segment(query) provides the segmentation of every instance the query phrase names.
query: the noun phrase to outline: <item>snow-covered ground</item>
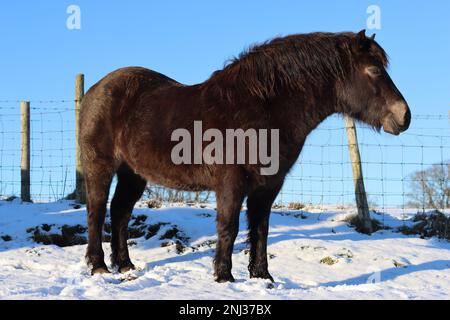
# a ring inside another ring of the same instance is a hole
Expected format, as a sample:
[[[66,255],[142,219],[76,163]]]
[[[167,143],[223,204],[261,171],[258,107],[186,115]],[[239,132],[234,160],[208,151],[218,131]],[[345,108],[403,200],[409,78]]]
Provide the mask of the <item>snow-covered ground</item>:
[[[269,243],[269,269],[275,280],[273,288],[267,281],[249,279],[247,270],[248,258],[246,242],[246,227],[245,214],[241,213],[241,225],[233,256],[233,272],[236,282],[220,284],[214,282],[212,268],[215,233],[215,212],[213,208],[174,207],[148,210],[142,202],[135,208],[134,215],[147,216],[146,225],[166,222],[153,237],[131,239],[130,255],[138,269],[125,274],[115,273],[90,276],[84,261],[86,245],[78,245],[62,247],[39,244],[31,240],[32,228],[48,223],[54,231],[63,225],[86,225],[86,212],[84,207],[75,209],[71,202],[23,204],[15,200],[11,202],[0,201],[0,244],[0,298],[5,299],[424,299],[450,299],[450,243],[436,239],[421,239],[416,236],[406,236],[391,230],[381,230],[370,236],[359,234],[342,220],[353,211],[329,207],[326,211],[307,208],[301,216],[299,211],[274,211],[271,217]],[[181,238],[186,237],[184,253],[177,252],[176,239],[159,240],[173,226],[178,228]],[[385,221],[393,226],[406,223],[395,219],[396,213],[392,212]],[[105,255],[109,257],[110,249],[108,243],[104,243]]]

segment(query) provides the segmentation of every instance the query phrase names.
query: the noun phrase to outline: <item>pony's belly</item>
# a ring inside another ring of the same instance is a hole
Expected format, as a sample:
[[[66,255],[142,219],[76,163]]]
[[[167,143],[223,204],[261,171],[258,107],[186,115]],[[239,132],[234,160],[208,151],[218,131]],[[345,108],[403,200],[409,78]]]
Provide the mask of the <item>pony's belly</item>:
[[[143,172],[136,172],[139,174],[149,182],[158,185],[178,190],[187,191],[201,191],[212,190],[211,185],[202,180],[204,179],[199,179],[200,175],[189,171],[192,170],[160,170],[156,169],[154,170],[143,170]]]

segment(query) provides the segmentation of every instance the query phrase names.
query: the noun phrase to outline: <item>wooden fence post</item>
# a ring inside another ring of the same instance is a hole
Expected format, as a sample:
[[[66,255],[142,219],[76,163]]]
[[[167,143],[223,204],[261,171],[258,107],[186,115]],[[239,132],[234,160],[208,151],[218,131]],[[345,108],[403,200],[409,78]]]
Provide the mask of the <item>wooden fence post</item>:
[[[349,153],[352,166],[352,171],[355,191],[355,195],[357,207],[359,223],[360,227],[359,228],[361,232],[370,234],[373,230],[372,229],[372,224],[369,212],[368,204],[364,184],[361,163],[360,155],[355,124],[354,120],[350,117],[345,115],[344,118],[347,133]]]
[[[75,198],[78,202],[82,203],[86,203],[86,196],[85,185],[82,171],[80,150],[78,140],[79,133],[78,130],[79,117],[79,113],[81,109],[81,105],[84,94],[84,74],[77,74],[75,81],[75,123],[76,157],[76,183]]]
[[[21,107],[21,197],[22,201],[31,202],[30,187],[30,101],[22,101],[20,105]]]

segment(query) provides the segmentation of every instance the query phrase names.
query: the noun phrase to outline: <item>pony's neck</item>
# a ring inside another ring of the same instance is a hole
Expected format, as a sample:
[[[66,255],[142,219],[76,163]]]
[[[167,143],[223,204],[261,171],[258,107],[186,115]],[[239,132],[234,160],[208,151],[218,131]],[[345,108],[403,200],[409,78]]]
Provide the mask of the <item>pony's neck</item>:
[[[271,106],[271,111],[272,117],[277,120],[279,126],[284,129],[289,136],[296,145],[302,145],[307,135],[329,116],[337,112],[338,97],[336,97],[335,90],[331,87],[316,90],[312,89],[305,92],[297,93],[291,93],[284,96],[280,96],[275,100]]]

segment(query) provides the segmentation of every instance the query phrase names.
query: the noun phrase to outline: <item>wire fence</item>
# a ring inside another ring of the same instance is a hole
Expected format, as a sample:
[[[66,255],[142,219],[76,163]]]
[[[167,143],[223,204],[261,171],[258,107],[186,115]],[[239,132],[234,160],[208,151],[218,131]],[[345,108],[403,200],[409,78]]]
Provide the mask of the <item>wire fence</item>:
[[[390,219],[406,218],[417,212],[435,209],[448,212],[450,204],[450,119],[448,114],[438,115],[413,115],[410,128],[398,137],[376,132],[363,125],[358,125],[357,129],[365,187],[370,209],[381,213],[383,221]],[[278,200],[281,205],[292,202],[307,206],[315,206],[322,210],[335,207],[355,207],[355,192],[353,184],[352,165],[349,156],[346,131],[339,117],[332,117],[316,129],[307,140],[299,159],[285,183]]]
[[[357,125],[359,145],[365,184],[370,208],[382,212],[394,208],[401,213],[411,209],[416,210],[428,209],[430,196],[427,192],[424,183],[432,172],[432,168],[438,168],[434,183],[435,192],[432,197],[444,199],[439,204],[443,210],[447,209],[450,196],[450,122],[448,114],[413,115],[410,129],[398,137],[378,133],[363,125]],[[299,159],[286,179],[285,184],[276,201],[281,207],[291,203],[296,203],[321,207],[354,205],[355,199],[351,163],[349,157],[346,131],[341,117],[333,116],[320,125],[308,138]],[[73,98],[64,100],[30,101],[31,183],[31,200],[40,202],[55,201],[63,198],[75,190],[75,115]],[[0,195],[3,199],[13,196],[20,196],[21,186],[21,127],[20,100],[0,100]],[[187,198],[198,200],[198,194]],[[213,197],[208,196],[208,200],[213,201]],[[153,187],[153,191],[162,189]],[[151,196],[152,192],[146,194]]]
[[[30,158],[31,186],[31,196],[34,201],[53,201],[64,198],[67,194],[73,191],[75,186],[75,129],[74,100],[50,100],[48,101],[31,101],[30,112],[30,144],[31,154]],[[20,101],[2,100],[0,104],[0,195],[4,197],[20,196],[21,186],[21,124]]]

